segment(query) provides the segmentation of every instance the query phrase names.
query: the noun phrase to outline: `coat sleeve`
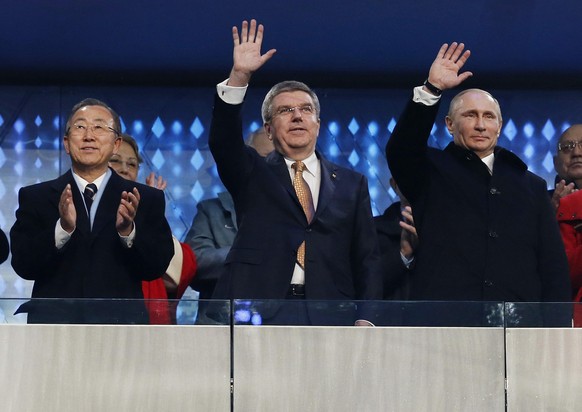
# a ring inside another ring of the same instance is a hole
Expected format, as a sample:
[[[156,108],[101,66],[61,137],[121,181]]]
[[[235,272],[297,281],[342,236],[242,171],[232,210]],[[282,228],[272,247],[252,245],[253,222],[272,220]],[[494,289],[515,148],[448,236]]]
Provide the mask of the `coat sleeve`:
[[[427,154],[427,144],[438,110],[439,104],[428,106],[410,100],[398,121],[386,146],[386,156],[389,168],[399,188],[404,195],[413,205],[422,192],[429,177],[429,170]]]

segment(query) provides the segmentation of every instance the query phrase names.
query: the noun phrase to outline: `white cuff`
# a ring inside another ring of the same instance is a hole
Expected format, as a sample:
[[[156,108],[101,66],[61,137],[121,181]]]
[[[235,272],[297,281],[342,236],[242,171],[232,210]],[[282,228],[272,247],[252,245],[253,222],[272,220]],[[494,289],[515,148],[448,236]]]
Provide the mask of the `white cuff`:
[[[128,236],[123,236],[119,234],[121,240],[123,244],[126,248],[132,248],[136,233],[136,226],[134,221],[133,226],[133,228],[131,232]]]
[[[70,233],[72,234],[67,233],[62,227],[61,222],[61,221],[60,217],[56,224],[55,229],[55,245],[57,249],[61,249],[70,239],[75,229]]]
[[[236,87],[227,85],[228,79],[227,79],[217,85],[217,92],[219,97],[226,103],[234,105],[242,103],[244,99],[248,86],[240,87]]]
[[[436,104],[440,100],[440,96],[436,96],[424,90],[422,86],[416,86],[413,91],[413,100],[415,103],[419,103],[427,106],[431,106]]]

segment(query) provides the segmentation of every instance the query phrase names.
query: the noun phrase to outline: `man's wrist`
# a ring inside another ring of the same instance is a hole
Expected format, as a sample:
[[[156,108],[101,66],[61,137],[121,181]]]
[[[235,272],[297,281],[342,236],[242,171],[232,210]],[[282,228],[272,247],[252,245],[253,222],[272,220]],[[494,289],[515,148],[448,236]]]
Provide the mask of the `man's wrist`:
[[[426,79],[423,85],[426,90],[427,91],[436,96],[441,96],[443,91],[443,90],[434,85],[435,84],[430,83],[428,79]]]

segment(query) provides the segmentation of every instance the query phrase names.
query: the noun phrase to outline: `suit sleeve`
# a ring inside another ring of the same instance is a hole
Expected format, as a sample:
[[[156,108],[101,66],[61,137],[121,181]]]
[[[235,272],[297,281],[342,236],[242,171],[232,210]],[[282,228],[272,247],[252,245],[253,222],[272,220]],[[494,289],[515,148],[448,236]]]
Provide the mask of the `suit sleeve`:
[[[241,116],[242,104],[237,105],[227,104],[215,94],[215,102],[210,130],[209,141],[210,150],[215,160],[220,178],[228,191],[235,197],[245,184],[249,177],[259,156],[254,150],[250,150],[244,143],[242,131],[242,120]]]
[[[192,226],[187,235],[186,241],[192,248],[196,255],[198,268],[197,271],[197,278],[203,280],[212,279],[217,280],[221,275],[226,257],[230,249],[230,246],[221,246],[217,243],[215,235],[212,230],[211,217],[202,202],[197,205],[197,213],[193,220]]]
[[[55,213],[45,202],[41,206],[38,201],[39,197],[46,196],[36,190],[29,187],[20,189],[18,197],[18,208],[16,212],[16,221],[10,231],[12,258],[12,265],[16,273],[21,277],[28,280],[37,280],[53,273],[63,255],[62,252],[66,249],[67,245],[59,252],[55,245],[55,226],[58,220],[58,209]]]
[[[143,280],[151,280],[162,276],[165,272],[174,254],[174,249],[171,231],[168,223],[165,217],[165,201],[163,192],[159,190],[150,188],[140,187],[140,192],[142,196],[138,210],[138,214],[142,213],[138,222],[136,218],[136,236],[133,246],[126,250],[131,260],[130,264],[136,275]]]
[[[354,238],[352,244],[352,255],[353,273],[355,273],[355,287],[357,299],[368,300],[373,300],[382,299],[383,283],[381,274],[379,269],[379,256],[377,236],[372,216],[370,199],[366,177],[362,176],[360,182],[359,189],[358,202],[354,225]]]

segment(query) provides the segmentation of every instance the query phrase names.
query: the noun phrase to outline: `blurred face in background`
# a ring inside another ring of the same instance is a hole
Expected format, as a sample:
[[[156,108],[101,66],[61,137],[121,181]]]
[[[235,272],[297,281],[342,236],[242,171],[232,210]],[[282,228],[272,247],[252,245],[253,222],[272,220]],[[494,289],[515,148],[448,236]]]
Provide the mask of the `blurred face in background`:
[[[126,179],[136,181],[139,170],[139,162],[137,154],[128,142],[123,141],[117,153],[112,156],[109,161],[109,166],[115,170],[120,175]]]
[[[557,153],[554,158],[554,166],[556,171],[560,178],[569,182],[574,181],[579,188],[582,181],[582,124],[575,124],[566,130],[561,136],[559,140],[559,144]]]

